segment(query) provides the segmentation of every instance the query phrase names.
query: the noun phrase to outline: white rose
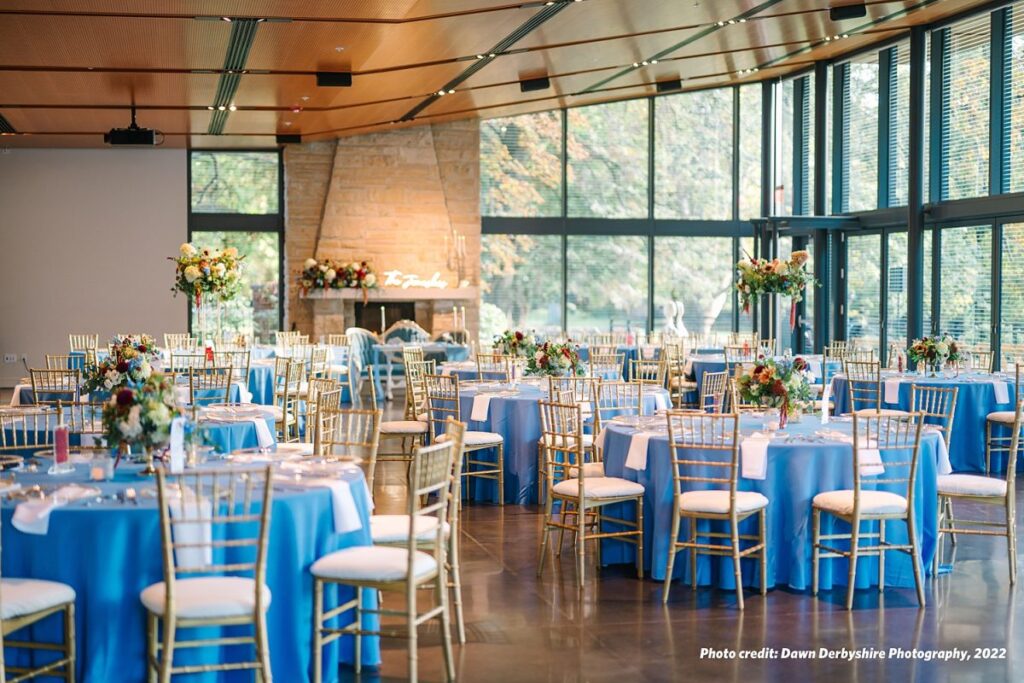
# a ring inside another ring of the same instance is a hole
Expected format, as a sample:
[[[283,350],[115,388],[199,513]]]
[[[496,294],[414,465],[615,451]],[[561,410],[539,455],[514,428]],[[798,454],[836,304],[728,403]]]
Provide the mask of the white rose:
[[[139,374],[142,379],[147,379],[151,376],[152,372],[152,368],[150,364],[145,360],[139,367]]]
[[[189,266],[185,269],[184,274],[186,281],[190,283],[194,283],[201,276],[201,272],[198,267],[194,266]]]
[[[135,404],[130,410],[127,420],[122,422],[118,425],[119,429],[126,438],[132,438],[138,436],[141,432],[142,428],[140,416],[141,410],[141,406]]]
[[[312,258],[308,258],[304,263],[304,269],[307,270],[317,266],[317,261]]]
[[[324,265],[320,265],[319,268],[320,272],[325,273],[329,270],[328,266]]]
[[[333,282],[336,278],[337,274],[335,270],[329,268],[324,275],[324,280],[327,282]]]
[[[215,249],[211,249],[210,251],[209,249],[209,255],[211,259],[216,259],[220,257],[221,253],[220,251]]]
[[[371,287],[375,284],[376,280],[376,276],[372,273],[368,273],[365,278],[364,281],[367,287]]]
[[[180,247],[180,254],[186,257],[190,257],[194,256],[197,252],[195,247],[189,243],[183,243]]]
[[[223,263],[216,263],[213,268],[213,270],[218,276],[222,277],[227,269]]]
[[[938,355],[943,356],[948,355],[949,351],[949,345],[945,342],[940,342],[936,344],[936,351]]]
[[[225,257],[226,256],[232,258],[238,258],[238,251],[235,247],[230,247],[225,249],[223,253]]]
[[[361,269],[361,264],[358,262],[353,262],[350,264],[350,268],[355,271],[357,271]]]

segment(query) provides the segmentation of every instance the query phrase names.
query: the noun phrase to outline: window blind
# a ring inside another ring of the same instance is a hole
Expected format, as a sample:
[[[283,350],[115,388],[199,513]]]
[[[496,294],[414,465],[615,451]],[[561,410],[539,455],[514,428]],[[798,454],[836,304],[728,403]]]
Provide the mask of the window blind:
[[[942,124],[944,156],[942,166],[942,199],[956,199],[988,195],[989,186],[990,32],[990,13],[984,13],[945,28],[946,44],[944,63],[942,100],[944,113]]]
[[[879,110],[879,58],[877,52],[870,52],[846,63],[848,77],[845,84],[844,97],[845,114],[843,119],[844,131],[844,210],[849,211],[861,211],[875,209],[878,205],[878,132]]]
[[[562,135],[561,111],[550,111],[519,116],[498,118],[482,121],[480,132],[480,204],[482,216],[554,217],[562,214],[562,180],[561,157]]]
[[[971,347],[987,349],[989,345],[991,309],[991,225],[945,228],[941,233],[940,331],[947,333]]]

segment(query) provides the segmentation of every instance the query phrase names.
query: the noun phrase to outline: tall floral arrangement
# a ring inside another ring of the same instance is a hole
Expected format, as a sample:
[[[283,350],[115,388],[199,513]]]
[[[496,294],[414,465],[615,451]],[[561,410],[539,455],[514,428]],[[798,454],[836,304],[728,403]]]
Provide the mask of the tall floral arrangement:
[[[494,337],[492,346],[495,352],[518,357],[532,358],[536,352],[537,346],[537,342],[534,335],[517,330],[506,330],[501,334]]]
[[[751,304],[763,294],[777,294],[791,297],[791,307],[790,322],[791,328],[795,326],[796,304],[802,300],[805,288],[819,284],[805,267],[810,255],[806,250],[798,250],[793,252],[788,260],[776,259],[769,260],[746,257],[737,263],[736,268],[738,276],[735,284],[744,312],[749,313]]]
[[[102,420],[105,443],[111,448],[126,444],[149,451],[162,446],[169,441],[171,420],[182,412],[176,405],[173,381],[162,373],[153,372],[144,382],[129,384],[121,388],[104,404]]]
[[[169,257],[176,265],[174,292],[182,292],[195,302],[196,307],[202,306],[204,298],[222,302],[229,301],[234,298],[240,289],[241,263],[244,257],[240,256],[236,248],[232,247],[221,250],[206,248],[200,249],[190,243],[183,243],[180,248],[178,257]]]
[[[310,257],[303,263],[303,270],[299,277],[299,284],[304,294],[314,289],[338,289],[353,288],[363,290],[364,304],[367,299],[367,290],[376,288],[378,283],[377,277],[370,264],[365,261],[342,263],[327,259],[319,260]]]
[[[112,354],[117,357],[130,360],[140,356],[152,360],[160,355],[160,350],[157,346],[154,338],[146,334],[128,334],[124,335],[116,335],[111,339],[110,346]]]
[[[114,392],[130,384],[139,384],[144,382],[151,376],[153,372],[149,357],[143,354],[135,353],[129,357],[110,356],[100,361],[94,366],[87,368],[82,388],[83,393],[103,392],[108,393]]]
[[[528,359],[527,363],[526,374],[533,375],[540,375],[563,376],[567,375],[578,376],[584,374],[584,369],[579,354],[578,347],[570,342],[561,343],[543,342]]]
[[[959,343],[948,334],[938,336],[928,336],[914,340],[907,352],[908,359],[915,365],[922,362],[932,366],[937,365],[943,365],[947,362],[959,362],[962,358],[962,349]]]
[[[760,359],[750,372],[743,373],[736,380],[738,392],[744,402],[766,407],[777,408],[788,414],[808,407],[812,401],[808,363],[802,358],[798,357],[790,361],[778,361],[771,359]]]

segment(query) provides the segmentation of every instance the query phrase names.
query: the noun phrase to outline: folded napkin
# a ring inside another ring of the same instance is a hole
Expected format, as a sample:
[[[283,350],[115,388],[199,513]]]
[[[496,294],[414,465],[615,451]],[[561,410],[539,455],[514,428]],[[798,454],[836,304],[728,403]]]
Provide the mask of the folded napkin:
[[[771,435],[756,432],[741,441],[741,476],[745,478],[762,480],[766,479],[768,447],[771,441]]]
[[[667,398],[665,394],[659,391],[653,394],[655,406],[657,410],[663,410],[667,408]]]
[[[474,396],[471,413],[471,420],[476,421],[486,421],[488,417],[489,404],[492,398],[498,395],[491,393],[479,393]]]
[[[10,402],[10,407],[17,407],[21,405],[21,395],[23,390],[31,390],[31,384],[19,384],[15,386]]]
[[[647,457],[649,441],[652,436],[659,435],[655,432],[645,431],[640,431],[632,435],[629,448],[625,462],[625,467],[635,470],[645,470],[647,466]]]
[[[349,482],[342,479],[314,478],[295,479],[288,477],[274,477],[278,482],[288,487],[301,488],[326,488],[330,490],[332,498],[333,520],[335,533],[347,533],[361,529],[362,523]]]
[[[196,567],[212,565],[212,526],[210,520],[212,516],[212,506],[209,498],[201,497],[197,502],[195,492],[188,487],[180,492],[179,496],[171,500],[168,506],[171,517],[180,520],[206,520],[193,523],[173,525],[174,543],[206,544],[198,547],[180,547],[175,549],[176,564],[181,567]]]
[[[239,399],[239,403],[247,404],[252,402],[253,394],[249,392],[245,384],[239,380],[232,383],[238,388]]]
[[[866,446],[862,446],[859,450],[859,457],[861,476],[872,476],[884,473],[884,467],[880,452],[877,447],[877,443],[874,439],[870,439]],[[852,446],[853,442],[853,436],[844,433],[833,431],[818,433],[827,439],[849,444]]]
[[[833,380],[830,380],[824,387],[822,394],[820,407],[821,411],[821,424],[827,424],[829,419],[829,404],[831,400],[832,386]]]
[[[654,359],[655,355],[656,347],[651,345],[644,345],[641,350],[642,358],[647,360]]]
[[[693,372],[693,360],[690,358],[688,358],[685,363],[684,368],[684,375],[691,376]]]
[[[275,443],[275,438],[268,425],[265,418],[261,417],[257,418],[253,418],[252,422],[255,428],[257,437],[258,444],[260,448],[271,448]]]
[[[884,402],[890,404],[897,404],[899,401],[899,391],[901,383],[901,378],[889,378],[885,380],[884,387]]]
[[[1008,389],[1008,384],[1004,381],[992,381],[996,403],[1002,404],[1009,403],[1010,401]]]
[[[47,534],[50,514],[56,508],[79,499],[99,495],[99,490],[92,487],[85,487],[75,484],[71,484],[62,487],[52,494],[41,499],[29,500],[18,504],[12,518],[12,525],[24,533],[43,535]]]

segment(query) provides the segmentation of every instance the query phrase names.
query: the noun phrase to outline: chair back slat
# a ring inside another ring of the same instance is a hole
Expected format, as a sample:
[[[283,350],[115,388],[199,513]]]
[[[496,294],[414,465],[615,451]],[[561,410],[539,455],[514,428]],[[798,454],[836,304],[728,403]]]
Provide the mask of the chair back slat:
[[[621,378],[623,368],[625,361],[625,354],[621,353],[615,352],[613,347],[611,352],[607,353],[601,353],[596,350],[598,347],[591,346],[589,351],[588,362],[590,376],[599,378],[612,380]]]
[[[881,408],[881,363],[874,360],[849,360],[850,356],[855,352],[849,352],[843,364],[847,380],[847,388],[851,413],[866,408],[877,410]]]
[[[668,438],[673,465],[674,495],[677,504],[683,492],[681,484],[701,484],[701,489],[720,490],[730,490],[730,503],[734,503],[737,482],[739,449],[739,414],[711,414],[689,411],[672,410],[667,412]]]
[[[594,410],[595,420],[595,433],[599,432],[602,424],[614,417],[622,415],[642,415],[643,407],[644,384],[637,382],[617,381],[601,381],[598,386],[598,399]]]
[[[31,450],[36,448],[53,446],[53,428],[60,418],[54,411],[32,406],[33,407],[5,408],[0,411],[0,453],[11,453]]]
[[[77,368],[66,368],[60,369],[29,369],[35,403],[43,405],[54,405],[58,402],[74,402],[80,400],[81,370]]]
[[[584,454],[582,409],[579,405],[571,402],[539,401],[539,407],[542,433],[540,443],[545,463],[545,474],[547,481],[547,490],[559,482],[570,478],[572,468],[581,466],[584,461]]]
[[[882,483],[886,490],[905,497],[913,510],[914,491],[924,418],[924,414],[919,412],[897,415],[853,415],[853,466],[855,498],[859,497],[860,492],[865,485],[872,489]],[[867,459],[866,452],[877,451],[881,461],[882,473],[870,473],[877,464]]]
[[[663,358],[659,359],[631,359],[631,372],[630,377],[634,380],[651,386],[662,387],[666,386],[667,367],[666,360]]]
[[[223,367],[209,366],[200,368],[190,368],[188,372],[189,382],[189,400],[192,405],[206,405],[214,403],[230,402],[230,392],[233,370],[231,366]]]
[[[707,372],[703,374],[701,386],[699,407],[702,412],[724,413],[729,376],[727,371]]]
[[[921,413],[925,421],[931,424],[937,424],[941,426],[947,449],[949,448],[955,416],[959,388],[955,386],[951,387],[912,384],[911,389],[911,411]]]
[[[487,380],[496,380],[506,382],[511,381],[515,359],[509,355],[497,353],[478,353],[476,357],[478,375],[478,379],[482,381]]]

